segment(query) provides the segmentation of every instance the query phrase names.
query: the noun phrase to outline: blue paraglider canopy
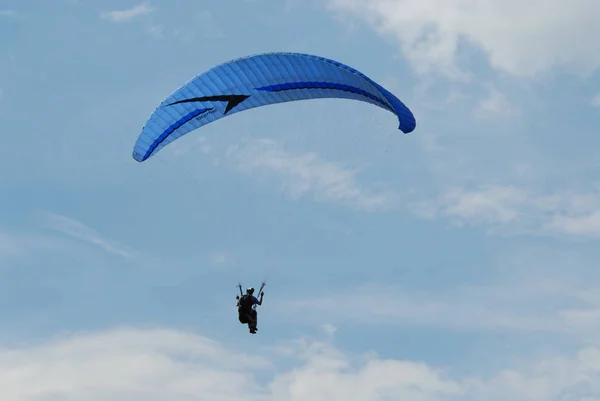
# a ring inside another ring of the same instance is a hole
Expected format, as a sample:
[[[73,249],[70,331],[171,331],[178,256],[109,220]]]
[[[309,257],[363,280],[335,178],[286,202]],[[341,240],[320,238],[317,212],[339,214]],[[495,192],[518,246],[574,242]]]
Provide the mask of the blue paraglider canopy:
[[[416,126],[416,121],[412,112],[395,96],[383,87],[355,69],[336,61],[313,55],[297,53],[267,53],[237,59],[217,66],[196,77],[172,94],[159,105],[147,121],[134,146],[133,157],[137,162],[143,162],[167,145],[184,135],[214,121],[241,111],[272,104],[301,100],[324,98],[343,98],[367,102],[389,111],[398,117],[400,130],[405,133],[412,132]]]

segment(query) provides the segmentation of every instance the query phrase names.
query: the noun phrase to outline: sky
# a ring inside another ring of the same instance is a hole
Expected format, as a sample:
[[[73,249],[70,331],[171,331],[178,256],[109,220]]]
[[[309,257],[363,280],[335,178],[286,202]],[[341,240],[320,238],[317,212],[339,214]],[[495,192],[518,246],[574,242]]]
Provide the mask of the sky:
[[[394,400],[600,401],[600,246],[600,50],[600,3],[596,0],[486,0],[309,0],[167,1],[3,0],[0,4],[0,344],[0,391],[3,401],[229,401],[381,401]],[[132,159],[133,146],[147,118],[161,101],[193,77],[218,64],[241,56],[274,51],[304,52],[334,59],[360,70],[398,96],[416,114],[417,130],[405,135],[398,130],[395,115],[363,102],[327,99],[278,104],[232,115],[184,136],[142,164]],[[256,336],[238,322],[235,307],[236,284],[257,287],[267,279]]]

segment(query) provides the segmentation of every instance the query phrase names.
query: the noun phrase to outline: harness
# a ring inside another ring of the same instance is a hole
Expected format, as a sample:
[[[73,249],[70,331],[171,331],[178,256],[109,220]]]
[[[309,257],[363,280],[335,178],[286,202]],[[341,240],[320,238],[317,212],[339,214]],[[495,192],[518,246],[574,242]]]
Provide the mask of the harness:
[[[246,294],[246,295],[241,296],[239,300],[238,312],[242,312],[249,313],[252,306],[252,300],[250,296]]]

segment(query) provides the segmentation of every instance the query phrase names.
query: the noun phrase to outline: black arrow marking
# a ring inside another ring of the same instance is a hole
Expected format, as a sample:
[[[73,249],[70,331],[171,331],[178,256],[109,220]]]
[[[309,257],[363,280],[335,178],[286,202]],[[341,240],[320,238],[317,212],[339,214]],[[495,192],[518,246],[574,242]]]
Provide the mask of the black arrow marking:
[[[227,114],[230,110],[238,105],[245,100],[251,96],[249,95],[215,95],[209,96],[199,97],[181,100],[172,103],[168,105],[193,102],[199,102],[214,101],[227,102],[224,114]]]

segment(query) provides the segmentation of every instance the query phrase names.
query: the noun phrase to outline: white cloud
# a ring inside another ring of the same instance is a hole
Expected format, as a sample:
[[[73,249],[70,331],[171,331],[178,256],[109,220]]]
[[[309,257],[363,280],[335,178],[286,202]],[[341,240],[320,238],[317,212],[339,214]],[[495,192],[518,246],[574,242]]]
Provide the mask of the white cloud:
[[[109,11],[101,13],[101,18],[113,22],[124,22],[129,21],[137,17],[151,13],[154,9],[145,4],[140,4],[129,9]]]
[[[56,230],[77,239],[97,246],[109,253],[128,258],[134,257],[134,252],[113,241],[103,237],[100,233],[80,222],[71,218],[57,214],[48,212],[43,214],[44,221],[47,225]]]
[[[485,187],[470,191],[463,188],[457,188],[449,190],[433,202],[426,202],[414,204],[413,209],[417,214],[423,217],[432,218],[439,216],[457,218],[462,222],[479,223],[510,223],[520,219],[521,213],[519,207],[524,206],[532,200],[525,191],[514,187]]]
[[[484,1],[442,0],[328,0],[330,9],[366,20],[380,32],[395,38],[404,54],[419,73],[441,72],[453,76],[462,76],[458,61],[460,48],[467,44],[475,45],[487,55],[492,66],[498,70],[519,76],[530,76],[549,71],[556,67],[563,67],[574,72],[587,74],[600,67],[600,56],[594,38],[600,37],[600,3],[596,0],[532,0],[525,2],[518,0],[490,0]]]
[[[228,156],[233,158],[241,170],[248,173],[259,172],[271,173],[278,176],[284,189],[288,195],[295,199],[308,195],[318,200],[343,204],[366,210],[376,210],[385,209],[392,206],[394,200],[392,195],[384,192],[372,193],[360,187],[356,179],[356,171],[347,169],[335,163],[323,160],[314,153],[296,154],[287,151],[275,142],[270,140],[257,140],[245,146],[233,146],[228,152]]]
[[[417,202],[411,205],[413,211],[416,215],[430,219],[441,217],[448,218],[458,225],[490,226],[492,232],[510,232],[543,235],[563,234],[581,236],[596,237],[600,236],[600,192],[580,193],[572,193],[565,191],[551,195],[539,194],[512,186],[483,186],[475,189],[454,188],[447,191],[432,201]]]
[[[583,236],[596,237],[600,236],[600,207],[596,210],[580,213],[575,212],[575,215],[558,215],[553,217],[547,224],[547,228],[568,234],[578,236]]]
[[[245,173],[261,178],[276,179],[287,194],[294,199],[309,197],[319,201],[345,205],[364,210],[390,211],[405,207],[418,217],[428,219],[444,218],[459,226],[483,227],[493,234],[546,236],[565,235],[588,237],[600,237],[600,189],[591,188],[587,193],[560,189],[546,193],[511,185],[485,185],[468,188],[459,186],[448,187],[437,195],[415,195],[414,190],[396,194],[391,190],[372,190],[362,187],[357,178],[357,172],[330,161],[324,160],[314,153],[295,153],[285,149],[275,141],[264,139],[246,141],[228,148],[226,152],[203,136],[195,141],[171,149],[173,153],[181,155],[194,149],[211,156],[214,165],[220,165],[226,160]],[[444,179],[456,180],[456,171],[461,170],[469,177],[471,167],[467,170],[465,158],[438,142],[439,135],[431,134],[421,137],[424,149],[435,154],[431,162],[436,174],[441,174]],[[508,172],[521,181],[540,181],[540,172],[530,164],[516,162]],[[503,106],[503,102],[499,101],[487,106],[487,113],[495,113],[500,116],[517,113],[510,105]],[[491,96],[502,99],[502,95],[498,94],[490,87]],[[450,170],[454,171],[449,177],[444,176]]]
[[[593,97],[590,101],[591,105],[595,107],[599,107],[600,109],[600,93],[599,93]]]
[[[289,344],[283,362],[279,359],[283,353],[261,350],[259,357],[250,351],[229,351],[224,345],[201,336],[172,330],[156,329],[152,330],[120,329],[111,331],[72,336],[27,347],[0,349],[0,389],[4,401],[62,400],[119,401],[186,401],[192,399],[200,401],[227,401],[241,399],[252,401],[361,401],[408,400],[424,401],[459,400],[499,400],[557,401],[567,399],[592,399],[600,396],[600,350],[592,347],[581,350],[572,356],[557,356],[523,362],[484,378],[476,373],[463,377],[452,377],[451,372],[417,361],[382,358],[371,353],[364,355],[347,355],[328,342],[301,340]],[[471,371],[478,372],[479,366],[471,366]]]
[[[463,393],[460,384],[450,379],[446,379],[443,374],[423,363],[408,361],[380,359],[376,357],[370,357],[363,363],[354,363],[346,356],[328,344],[309,344],[303,355],[304,365],[289,372],[279,374],[270,385],[272,396],[266,399],[276,401],[303,401],[307,400],[320,401],[375,401],[408,399],[425,401],[443,399],[454,396],[459,396]]]
[[[198,136],[194,141],[188,140],[176,141],[171,143],[168,147],[163,150],[163,152],[170,152],[174,156],[178,157],[189,154],[191,152],[195,152],[198,150],[204,154],[207,155],[216,153],[218,149],[211,142],[206,136]]]
[[[572,357],[552,357],[523,366],[520,370],[512,369],[503,370],[490,380],[477,386],[479,388],[476,392],[480,399],[493,400],[529,400],[534,401],[571,400],[594,401],[600,397],[600,348],[588,348],[580,351]]]
[[[5,401],[46,400],[114,400],[186,400],[195,395],[198,400],[226,400],[237,399],[246,392],[257,394],[257,388],[250,375],[255,371],[269,366],[263,358],[228,351],[216,342],[194,335],[166,330],[143,330],[123,329],[103,333],[75,336],[24,349],[5,349],[1,351],[0,364],[0,391]],[[256,395],[248,400],[257,399]]]

